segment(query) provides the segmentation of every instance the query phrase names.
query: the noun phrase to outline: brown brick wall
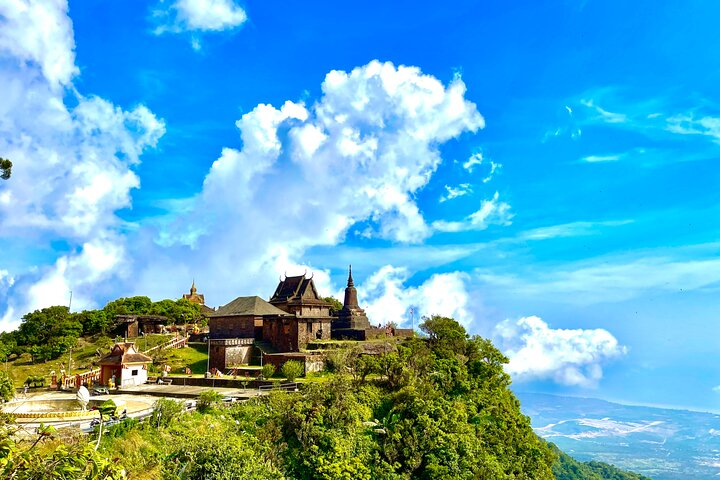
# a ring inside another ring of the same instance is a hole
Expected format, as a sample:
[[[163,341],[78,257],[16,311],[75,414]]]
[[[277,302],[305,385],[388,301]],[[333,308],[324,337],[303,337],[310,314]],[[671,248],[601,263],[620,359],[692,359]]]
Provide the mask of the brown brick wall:
[[[255,338],[255,318],[251,316],[228,316],[226,317],[212,317],[209,319],[210,337],[215,339],[226,338]]]

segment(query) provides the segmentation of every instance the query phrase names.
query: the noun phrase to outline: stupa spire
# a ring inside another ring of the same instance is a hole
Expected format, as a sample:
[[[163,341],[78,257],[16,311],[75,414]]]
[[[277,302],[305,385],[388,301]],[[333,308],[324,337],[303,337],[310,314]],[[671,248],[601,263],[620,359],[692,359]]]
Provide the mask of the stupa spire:
[[[353,287],[354,285],[354,283],[352,275],[352,267],[353,266],[349,265],[349,274],[347,283],[347,287]]]

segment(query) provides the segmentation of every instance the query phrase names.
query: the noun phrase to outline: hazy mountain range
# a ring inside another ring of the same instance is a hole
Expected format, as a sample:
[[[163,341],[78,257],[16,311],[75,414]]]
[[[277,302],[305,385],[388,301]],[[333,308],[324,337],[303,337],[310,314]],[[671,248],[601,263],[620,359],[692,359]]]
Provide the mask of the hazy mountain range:
[[[596,460],[613,464],[619,467],[649,476],[656,480],[692,480],[706,479],[720,475],[720,414],[639,406],[628,406],[596,399],[569,397],[529,393],[518,393],[523,412],[531,417],[534,430],[542,437],[556,444],[562,450],[581,461]]]

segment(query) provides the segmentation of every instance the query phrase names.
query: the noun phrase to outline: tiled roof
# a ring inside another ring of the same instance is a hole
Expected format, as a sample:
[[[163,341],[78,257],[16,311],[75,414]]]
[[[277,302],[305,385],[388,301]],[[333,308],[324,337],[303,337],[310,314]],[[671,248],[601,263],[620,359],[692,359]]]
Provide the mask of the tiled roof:
[[[102,365],[113,365],[135,363],[152,363],[152,358],[139,352],[135,349],[135,345],[131,342],[119,343],[115,344],[109,353],[102,357],[98,362]]]
[[[260,316],[273,315],[288,316],[289,314],[272,305],[258,296],[251,296],[247,297],[239,297],[227,304],[219,308],[208,316],[212,317],[238,315],[245,315]]]

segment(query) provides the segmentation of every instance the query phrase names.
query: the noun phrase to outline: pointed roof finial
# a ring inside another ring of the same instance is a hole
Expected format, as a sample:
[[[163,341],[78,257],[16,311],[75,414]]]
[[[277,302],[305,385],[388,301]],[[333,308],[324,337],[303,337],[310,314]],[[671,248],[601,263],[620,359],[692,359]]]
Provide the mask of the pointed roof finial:
[[[190,291],[191,295],[193,295],[195,294],[197,290],[195,284],[194,277],[193,279]]]
[[[349,287],[353,287],[354,285],[352,274],[352,267],[353,266],[349,265],[349,273],[347,286]]]

